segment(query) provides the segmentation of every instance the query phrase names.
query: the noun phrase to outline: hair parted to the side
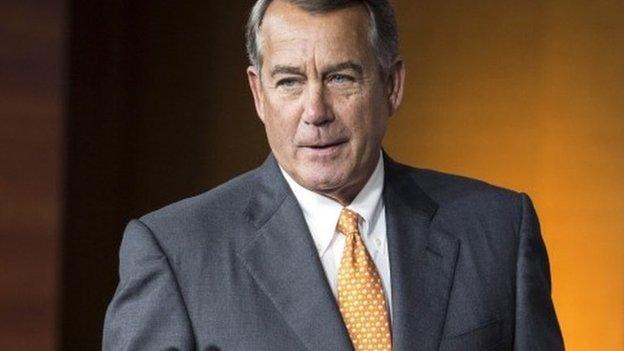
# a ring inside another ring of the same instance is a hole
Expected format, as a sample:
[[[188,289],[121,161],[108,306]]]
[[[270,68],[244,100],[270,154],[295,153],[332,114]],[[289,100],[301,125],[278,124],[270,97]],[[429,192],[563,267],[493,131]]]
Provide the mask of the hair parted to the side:
[[[369,16],[369,39],[382,72],[387,73],[399,54],[399,42],[397,26],[393,9],[388,0],[285,0],[305,11],[311,13],[323,13],[360,4],[366,8]],[[273,0],[257,0],[250,13],[246,28],[246,47],[250,64],[260,70],[262,63],[262,47],[261,26],[267,9]]]

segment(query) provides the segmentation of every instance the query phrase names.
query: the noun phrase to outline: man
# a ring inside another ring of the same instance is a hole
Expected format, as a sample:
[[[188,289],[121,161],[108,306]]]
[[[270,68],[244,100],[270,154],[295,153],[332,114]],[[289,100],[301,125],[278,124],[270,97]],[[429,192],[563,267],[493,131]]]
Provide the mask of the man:
[[[247,72],[258,115],[264,124],[272,153],[259,168],[206,193],[169,206],[129,223],[120,250],[120,284],[107,312],[104,330],[104,350],[563,350],[563,343],[551,301],[548,261],[533,207],[527,196],[468,179],[399,165],[382,152],[381,145],[388,120],[401,104],[405,71],[398,50],[396,26],[391,7],[386,1],[333,1],[258,0],[248,23],[248,48],[251,64]]]

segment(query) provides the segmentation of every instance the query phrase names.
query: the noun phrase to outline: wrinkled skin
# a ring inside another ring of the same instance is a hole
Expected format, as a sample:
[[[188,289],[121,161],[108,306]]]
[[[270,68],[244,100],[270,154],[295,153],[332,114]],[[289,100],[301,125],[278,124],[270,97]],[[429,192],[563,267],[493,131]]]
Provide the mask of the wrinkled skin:
[[[401,60],[397,59],[387,74],[382,74],[368,37],[368,16],[364,7],[358,5],[321,14],[310,14],[282,0],[276,0],[268,7],[261,29],[262,72],[253,66],[248,68],[247,73],[258,116],[264,124],[269,144],[279,164],[295,181],[304,187],[342,203],[347,206],[362,188],[371,174],[378,160],[382,141],[389,118],[401,104],[405,71]]]

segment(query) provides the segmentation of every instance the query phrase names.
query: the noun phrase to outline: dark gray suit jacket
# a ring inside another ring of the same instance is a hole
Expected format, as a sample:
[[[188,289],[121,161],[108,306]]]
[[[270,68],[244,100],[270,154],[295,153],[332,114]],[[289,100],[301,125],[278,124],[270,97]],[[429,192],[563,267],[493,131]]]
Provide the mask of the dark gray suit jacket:
[[[299,205],[271,155],[261,167],[208,192],[163,208],[128,224],[120,250],[120,283],[107,311],[104,328],[104,350],[348,350],[352,347]],[[383,197],[385,203],[391,277],[393,317],[392,331],[394,350],[524,350],[563,350],[563,343],[550,295],[549,264],[534,210],[528,196],[465,178],[399,165],[385,156],[385,183]]]

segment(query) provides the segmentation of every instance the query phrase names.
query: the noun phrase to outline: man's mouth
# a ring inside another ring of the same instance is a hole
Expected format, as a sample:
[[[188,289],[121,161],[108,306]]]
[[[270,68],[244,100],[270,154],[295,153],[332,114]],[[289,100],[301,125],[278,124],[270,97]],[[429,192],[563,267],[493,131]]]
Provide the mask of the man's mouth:
[[[323,150],[321,149],[327,149],[338,146],[344,144],[347,140],[342,139],[344,140],[339,140],[330,142],[316,143],[305,145],[302,146],[306,148],[307,148]]]
[[[344,139],[335,141],[318,143],[304,144],[301,148],[307,151],[306,153],[314,157],[330,157],[334,156],[338,153],[342,146],[346,144],[348,140]]]

